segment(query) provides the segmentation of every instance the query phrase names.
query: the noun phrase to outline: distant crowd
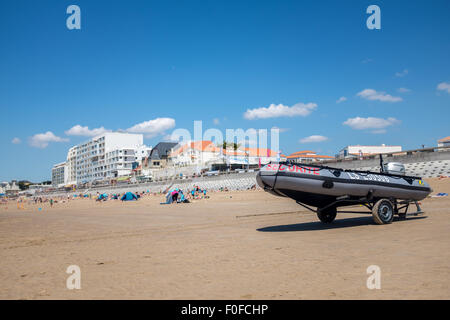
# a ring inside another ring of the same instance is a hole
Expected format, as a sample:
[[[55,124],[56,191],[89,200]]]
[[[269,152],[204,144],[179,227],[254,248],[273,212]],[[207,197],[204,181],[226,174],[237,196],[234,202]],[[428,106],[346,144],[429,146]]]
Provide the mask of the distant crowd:
[[[67,203],[73,200],[82,199],[94,200],[97,202],[112,200],[131,201],[137,201],[143,197],[164,195],[167,201],[161,204],[188,203],[194,200],[200,200],[210,198],[208,190],[197,185],[195,185],[191,188],[186,190],[182,190],[179,188],[175,188],[168,190],[161,190],[158,192],[144,191],[113,193],[110,194],[97,192],[96,194],[88,193],[71,194],[55,196],[41,196],[29,197],[21,196],[12,198],[0,197],[0,205],[4,205],[6,210],[9,201],[17,202],[17,209],[25,209],[25,204],[33,204],[37,205],[42,204],[48,204],[51,208],[57,203]],[[230,190],[226,187],[222,187],[216,192],[227,192]],[[256,185],[255,185],[248,189],[252,190],[256,189]]]

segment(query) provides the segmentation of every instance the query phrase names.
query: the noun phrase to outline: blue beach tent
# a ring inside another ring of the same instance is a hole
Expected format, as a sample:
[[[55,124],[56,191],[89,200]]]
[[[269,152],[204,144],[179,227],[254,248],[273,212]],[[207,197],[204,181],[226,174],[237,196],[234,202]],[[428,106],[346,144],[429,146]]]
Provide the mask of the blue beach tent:
[[[108,194],[104,193],[105,194],[101,194],[98,196],[98,200],[105,200],[103,199],[107,200],[108,198]]]
[[[131,192],[128,192],[122,196],[121,200],[123,201],[127,201],[138,200],[138,198],[135,194]]]

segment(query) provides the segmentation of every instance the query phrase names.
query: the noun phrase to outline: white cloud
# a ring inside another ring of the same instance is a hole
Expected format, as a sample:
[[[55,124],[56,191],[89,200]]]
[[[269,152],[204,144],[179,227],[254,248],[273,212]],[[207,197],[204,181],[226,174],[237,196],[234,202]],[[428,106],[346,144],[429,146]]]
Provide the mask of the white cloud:
[[[158,118],[151,120],[147,121],[137,124],[130,128],[125,131],[132,133],[144,133],[147,138],[151,138],[164,133],[167,130],[175,127],[175,120],[171,118]]]
[[[86,136],[91,137],[95,136],[100,135],[107,132],[111,132],[111,130],[106,129],[103,127],[98,128],[90,129],[86,126],[84,127],[80,125],[76,125],[71,128],[65,132],[66,135],[75,136]]]
[[[400,97],[395,97],[390,95],[383,92],[377,92],[376,90],[372,89],[365,89],[360,92],[357,95],[365,99],[370,100],[376,100],[384,102],[398,102],[404,100]]]
[[[446,92],[450,93],[450,83],[444,82],[438,84],[437,89],[439,90],[448,91]]]
[[[36,134],[30,138],[29,143],[31,146],[42,149],[47,147],[50,142],[66,142],[70,140],[68,139],[55,136],[52,132],[48,131],[46,133],[42,133]]]
[[[400,121],[392,117],[387,118],[387,119],[371,117],[366,118],[356,117],[354,118],[350,118],[343,123],[343,125],[346,125],[356,130],[375,129],[372,133],[385,133],[380,131],[386,128],[386,127],[394,125],[400,123]]]
[[[364,63],[368,63],[373,61],[373,59],[369,58],[366,59],[360,62]]]
[[[300,143],[315,143],[322,142],[328,140],[328,137],[323,136],[319,135],[311,135],[311,136],[300,139]]]
[[[346,101],[347,99],[347,98],[343,96],[339,98],[336,102],[336,103],[340,103]]]
[[[400,72],[396,72],[395,75],[397,77],[402,77],[407,75],[408,74],[408,70],[406,69],[404,69],[404,70]]]
[[[178,139],[173,139],[172,135],[170,134],[165,135],[162,139],[162,141],[167,142],[179,142],[180,139],[176,140]]]
[[[306,103],[308,104],[301,103],[297,103],[291,107],[280,104],[276,105],[272,104],[268,107],[264,107],[252,109],[248,109],[244,114],[244,118],[249,120],[282,117],[289,117],[302,116],[304,117],[308,115],[317,108],[317,104],[313,103]]]
[[[214,125],[219,125],[220,124],[220,120],[218,118],[214,118],[213,121]]]
[[[403,87],[396,90],[401,93],[406,93],[411,92],[411,90],[407,88],[403,88]]]
[[[21,143],[21,139],[16,137],[12,139],[11,143],[16,144],[20,144]]]

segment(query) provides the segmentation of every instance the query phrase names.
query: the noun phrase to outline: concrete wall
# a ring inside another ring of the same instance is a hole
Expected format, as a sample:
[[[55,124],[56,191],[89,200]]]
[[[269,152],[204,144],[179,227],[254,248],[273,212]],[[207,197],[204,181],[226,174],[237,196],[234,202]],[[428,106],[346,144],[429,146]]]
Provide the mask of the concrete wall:
[[[439,151],[437,152],[420,152],[408,155],[396,156],[383,156],[384,162],[399,162],[404,164],[406,168],[406,174],[408,175],[421,176],[426,178],[429,177],[437,177],[441,175],[448,176],[450,175],[450,151]],[[337,162],[327,162],[326,165],[339,168],[348,169],[360,170],[379,171],[380,168],[378,155],[375,159],[361,160],[352,160]]]
[[[84,190],[78,190],[74,192],[62,192],[62,191],[43,194],[43,196],[47,195],[56,196],[63,196],[69,194],[81,194],[79,193],[96,195],[98,193],[102,194],[103,193],[111,194],[129,192],[144,192],[149,191],[155,193],[163,192],[168,188],[179,188],[185,191],[194,187],[194,185],[209,190],[207,191],[218,190],[221,188],[228,188],[228,190],[246,190],[254,186],[259,188],[256,182],[256,172],[248,172],[244,173],[236,173],[217,176],[208,176],[186,179],[176,179],[158,182],[154,182],[142,184],[128,184],[95,188]]]

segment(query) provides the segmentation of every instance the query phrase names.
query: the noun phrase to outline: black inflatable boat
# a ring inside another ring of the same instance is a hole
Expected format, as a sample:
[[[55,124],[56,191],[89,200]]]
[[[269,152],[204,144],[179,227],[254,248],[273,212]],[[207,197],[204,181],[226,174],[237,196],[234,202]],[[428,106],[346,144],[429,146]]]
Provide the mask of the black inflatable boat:
[[[331,222],[335,219],[338,207],[357,205],[362,205],[371,210],[376,223],[381,224],[391,223],[395,214],[404,219],[408,215],[415,215],[423,213],[418,202],[428,196],[432,191],[429,185],[419,177],[390,173],[381,162],[381,172],[347,170],[318,165],[286,163],[272,163],[263,167],[257,175],[257,184],[266,191],[279,196],[285,196],[293,199],[299,204],[317,213],[320,220],[325,223]],[[408,213],[409,203],[415,203],[417,211],[413,213]],[[401,167],[401,164],[395,164]]]

